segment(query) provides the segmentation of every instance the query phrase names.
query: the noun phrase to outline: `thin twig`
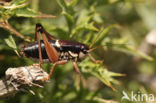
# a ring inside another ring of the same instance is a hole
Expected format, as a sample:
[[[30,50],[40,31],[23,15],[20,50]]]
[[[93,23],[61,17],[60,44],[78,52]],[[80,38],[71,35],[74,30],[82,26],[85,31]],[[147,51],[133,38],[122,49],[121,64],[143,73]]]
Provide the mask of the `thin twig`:
[[[57,16],[53,15],[40,13],[40,15],[35,17],[36,18],[55,18]]]
[[[3,21],[1,22],[0,23],[0,27],[4,28],[8,30],[17,36],[23,39],[24,39],[24,36],[13,28],[7,21]]]

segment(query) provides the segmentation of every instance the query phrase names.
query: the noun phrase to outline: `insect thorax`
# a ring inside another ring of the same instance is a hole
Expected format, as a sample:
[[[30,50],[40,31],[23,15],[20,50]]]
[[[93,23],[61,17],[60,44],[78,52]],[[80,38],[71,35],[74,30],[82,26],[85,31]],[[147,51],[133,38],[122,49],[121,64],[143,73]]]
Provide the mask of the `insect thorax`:
[[[85,60],[86,54],[84,54],[84,53],[80,51],[79,53],[75,53],[71,51],[62,52],[64,51],[60,52],[59,58],[59,62],[61,60],[72,60],[77,59],[78,61],[82,61],[84,58]]]

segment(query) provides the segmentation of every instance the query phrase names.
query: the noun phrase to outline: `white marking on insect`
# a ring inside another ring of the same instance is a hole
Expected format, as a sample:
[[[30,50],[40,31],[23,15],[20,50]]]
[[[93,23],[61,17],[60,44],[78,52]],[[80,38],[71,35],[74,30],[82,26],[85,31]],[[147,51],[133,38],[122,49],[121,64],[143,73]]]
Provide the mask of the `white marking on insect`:
[[[74,53],[70,51],[69,50],[69,54],[74,57],[77,57],[79,55],[76,53]]]
[[[56,40],[55,45],[58,47],[60,47],[59,40]]]
[[[87,56],[82,52],[79,53],[79,58],[82,60]]]

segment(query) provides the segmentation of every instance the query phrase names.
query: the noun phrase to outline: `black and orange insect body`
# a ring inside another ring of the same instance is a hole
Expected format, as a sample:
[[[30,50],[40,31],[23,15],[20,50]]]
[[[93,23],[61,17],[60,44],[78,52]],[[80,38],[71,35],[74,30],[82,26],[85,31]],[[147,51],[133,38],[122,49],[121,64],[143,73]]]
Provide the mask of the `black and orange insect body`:
[[[71,60],[76,71],[77,72],[80,74],[80,72],[79,70],[76,62],[78,61],[79,62],[83,60],[88,55],[91,59],[92,61],[96,63],[100,63],[102,61],[98,61],[93,58],[90,54],[90,50],[91,51],[93,50],[91,49],[86,45],[85,44],[73,41],[65,40],[58,40],[54,37],[51,35],[46,31],[45,30],[41,24],[36,24],[36,29],[35,38],[38,40],[35,42],[31,43],[21,51],[22,54],[29,58],[35,59],[39,60],[40,64],[41,67],[43,61],[44,62],[49,62],[53,63],[53,65],[49,74],[49,78],[44,79],[46,80],[49,79],[51,76],[55,66],[58,65],[62,65],[66,63]],[[44,40],[40,40],[40,36],[39,35],[40,33],[43,39]]]

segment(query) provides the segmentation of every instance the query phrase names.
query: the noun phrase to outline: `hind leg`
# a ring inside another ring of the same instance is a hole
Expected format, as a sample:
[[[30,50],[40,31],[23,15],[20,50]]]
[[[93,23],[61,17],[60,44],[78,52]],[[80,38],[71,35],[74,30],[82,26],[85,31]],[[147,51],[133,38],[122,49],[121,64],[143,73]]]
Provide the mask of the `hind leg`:
[[[53,73],[54,69],[56,65],[63,65],[67,63],[67,60],[61,60],[63,61],[58,61],[54,63],[52,67],[48,76],[48,78],[43,78],[42,81],[45,81],[50,79]]]

